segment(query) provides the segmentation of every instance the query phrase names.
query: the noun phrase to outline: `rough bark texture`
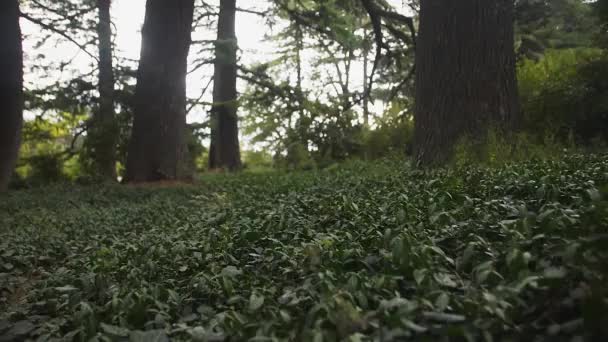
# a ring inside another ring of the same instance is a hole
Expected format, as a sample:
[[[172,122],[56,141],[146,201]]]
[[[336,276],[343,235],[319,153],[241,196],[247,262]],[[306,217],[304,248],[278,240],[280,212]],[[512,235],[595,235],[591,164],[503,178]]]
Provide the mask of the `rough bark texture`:
[[[97,29],[99,53],[99,61],[98,65],[99,69],[99,108],[93,119],[91,130],[89,137],[93,150],[93,158],[95,162],[95,171],[102,177],[107,179],[116,180],[116,148],[117,130],[115,121],[114,100],[114,82],[112,52],[112,35],[110,10],[111,0],[97,0],[98,14],[99,16]]]
[[[455,145],[464,137],[480,142],[484,141],[488,129],[493,128],[509,132],[519,120],[519,112],[515,65],[513,21],[514,0],[421,0],[420,29],[416,54],[415,153],[421,166],[441,164],[450,159]]]
[[[217,34],[213,97],[214,104],[211,113],[211,140],[209,158],[209,169],[225,169],[231,171],[235,171],[241,168],[241,164],[238,131],[238,119],[237,114],[238,108],[236,82],[237,78],[237,42],[235,30],[236,0],[221,0]]]
[[[0,191],[6,190],[16,163],[20,142],[23,107],[23,70],[22,41],[19,23],[19,0],[1,0],[0,5]]]
[[[151,182],[165,180],[183,180],[191,176],[186,165],[187,157],[187,147],[185,138],[186,126],[186,86],[187,58],[191,41],[191,27],[193,18],[194,0],[148,0],[142,34],[142,47],[136,87],[134,121],[131,141],[128,153],[126,182]]]

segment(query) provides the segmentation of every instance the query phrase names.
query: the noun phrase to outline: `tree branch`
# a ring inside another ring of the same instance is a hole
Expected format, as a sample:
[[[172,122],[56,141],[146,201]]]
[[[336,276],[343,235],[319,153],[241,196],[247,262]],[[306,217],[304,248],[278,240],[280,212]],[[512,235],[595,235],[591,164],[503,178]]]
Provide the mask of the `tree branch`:
[[[20,16],[31,22],[40,26],[45,29],[57,34],[68,40],[68,41],[72,43],[76,46],[82,51],[92,58],[97,62],[100,62],[97,56],[89,52],[86,47],[75,40],[64,32],[53,27],[36,18],[32,17],[25,13],[21,12]]]
[[[264,12],[256,11],[254,10],[241,8],[237,7],[236,10],[237,11],[245,13],[252,14],[264,17],[266,17],[268,13],[268,11]]]
[[[200,104],[201,99],[202,99],[210,86],[214,79],[214,76],[212,76],[209,80],[207,84],[203,89],[200,95],[197,99],[196,101],[192,102],[186,111],[186,114],[189,114],[196,105]]]

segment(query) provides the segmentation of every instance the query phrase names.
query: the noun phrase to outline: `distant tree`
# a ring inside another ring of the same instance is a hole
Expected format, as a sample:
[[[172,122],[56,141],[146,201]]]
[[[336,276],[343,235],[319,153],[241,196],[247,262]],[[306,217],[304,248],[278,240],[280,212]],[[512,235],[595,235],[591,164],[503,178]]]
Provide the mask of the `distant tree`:
[[[132,135],[127,160],[126,180],[130,182],[145,182],[186,179],[190,176],[186,166],[187,162],[186,128],[186,87],[187,59],[190,45],[194,6],[194,0],[148,0],[142,34],[142,45],[135,97],[135,110]]]
[[[73,94],[82,97],[91,97],[92,101],[78,109],[80,115],[84,110],[91,115],[82,125],[81,135],[86,132],[85,144],[80,144],[80,159],[85,169],[85,173],[111,180],[116,180],[117,145],[119,130],[115,115],[115,95],[114,91],[115,73],[113,60],[112,25],[110,13],[111,0],[31,0],[24,9],[22,15],[25,19],[39,26],[43,29],[37,37],[39,47],[47,42],[68,41],[91,59],[91,66],[98,68],[89,72],[82,70],[73,70],[79,72],[72,82],[89,83],[90,87],[74,87],[68,84],[63,84],[47,89],[48,96],[58,97],[55,93],[64,92],[64,88],[83,89],[83,93]],[[55,70],[69,67],[69,62],[48,65],[44,65],[44,54],[37,58],[33,67],[48,70],[48,74],[57,77]],[[52,106],[44,103],[41,109],[45,112],[58,112],[65,111],[63,104],[58,102]],[[99,95],[93,94],[96,89]],[[95,75],[96,79],[88,75]]]
[[[237,79],[237,40],[235,30],[236,0],[221,0],[217,30],[217,39],[215,43],[215,63],[213,97],[213,106],[211,110],[211,140],[209,156],[209,169],[223,169],[235,171],[241,168],[241,162],[238,132],[238,107],[236,83]]]
[[[608,0],[597,0],[596,4],[596,8],[600,17],[606,22],[607,20],[608,22]]]
[[[596,14],[600,21],[600,26],[599,24],[600,29],[598,35],[599,40],[601,46],[605,48],[608,47],[608,0],[598,0],[594,3],[595,7]]]
[[[361,154],[365,132],[381,118],[370,113],[370,106],[379,102],[390,103],[410,97],[415,39],[414,18],[407,16],[406,10],[401,13],[384,1],[367,0],[355,1],[301,1],[275,0],[272,20],[281,21],[287,25],[273,25],[284,28],[270,38],[278,44],[275,59],[265,64],[251,67],[247,70],[240,68],[239,76],[249,84],[241,103],[245,108],[243,129],[252,136],[252,141],[264,144],[273,150],[277,161],[293,152],[297,155],[307,154],[319,165]]]
[[[416,52],[415,140],[414,148],[418,163],[424,167],[443,163],[450,159],[454,146],[464,137],[482,143],[489,128],[511,130],[519,119],[519,109],[515,66],[514,39],[514,2],[510,0],[458,0],[421,0],[419,36]]]
[[[516,52],[519,58],[524,58],[536,59],[540,58],[546,49],[558,49],[580,47],[589,47],[594,45],[594,39],[599,28],[596,18],[592,14],[593,4],[583,0],[516,0],[515,5],[515,14],[516,28],[515,32]]]
[[[22,124],[23,100],[23,65],[22,42],[19,20],[20,13],[18,0],[3,0],[0,4],[0,191],[6,190],[12,174],[18,154]]]
[[[92,118],[88,136],[88,145],[92,150],[91,156],[94,164],[94,170],[105,179],[116,180],[116,145],[118,129],[115,117],[114,96],[114,77],[112,55],[113,57],[112,34],[112,25],[110,13],[111,0],[97,0],[98,15],[97,32],[99,56],[98,66],[99,68],[98,77],[99,105]]]

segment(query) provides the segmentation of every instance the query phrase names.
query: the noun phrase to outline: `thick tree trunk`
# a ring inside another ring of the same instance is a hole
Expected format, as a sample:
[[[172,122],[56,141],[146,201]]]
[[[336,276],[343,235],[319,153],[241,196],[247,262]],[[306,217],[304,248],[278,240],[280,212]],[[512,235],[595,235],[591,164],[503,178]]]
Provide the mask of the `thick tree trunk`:
[[[112,52],[112,35],[110,10],[111,0],[97,0],[98,14],[99,16],[97,29],[99,54],[99,78],[98,82],[99,94],[99,108],[93,119],[90,134],[88,138],[91,140],[90,144],[93,149],[93,157],[95,164],[95,172],[106,179],[116,180],[116,153],[115,149],[117,136],[117,131],[115,119],[114,102],[114,82]]]
[[[135,112],[131,142],[129,146],[126,181],[131,182],[146,182],[187,179],[191,174],[187,167],[187,147],[185,138],[186,128],[186,85],[187,59],[191,42],[191,27],[193,18],[194,0],[147,0],[145,19],[142,31],[142,46],[135,97]]]
[[[1,0],[0,5],[0,191],[6,190],[16,163],[20,142],[22,124],[23,102],[23,68],[22,41],[19,23],[19,0]]]
[[[455,145],[464,137],[482,143],[489,129],[498,129],[508,133],[519,120],[519,112],[515,65],[513,20],[514,0],[421,0],[420,27],[416,55],[415,153],[421,166],[440,165],[450,159]]]
[[[221,0],[217,34],[213,97],[214,104],[211,111],[211,140],[209,158],[209,169],[226,169],[230,171],[235,171],[241,168],[241,164],[238,131],[238,119],[237,114],[238,108],[236,82],[237,78],[237,42],[235,30],[236,0]]]

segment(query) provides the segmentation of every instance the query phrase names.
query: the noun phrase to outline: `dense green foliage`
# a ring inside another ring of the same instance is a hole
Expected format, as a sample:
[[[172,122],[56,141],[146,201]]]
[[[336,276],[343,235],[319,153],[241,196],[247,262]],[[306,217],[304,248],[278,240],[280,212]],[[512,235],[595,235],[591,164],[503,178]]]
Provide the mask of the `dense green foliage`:
[[[239,340],[390,340],[447,338],[489,341],[491,337],[532,340],[534,335],[555,338],[605,336],[608,307],[608,203],[601,193],[608,180],[607,155],[571,156],[559,161],[535,161],[492,168],[468,167],[424,173],[407,169],[403,162],[352,163],[328,170],[288,174],[209,175],[203,185],[165,189],[140,187],[55,187],[9,193],[0,197],[0,336],[74,337],[78,340],[132,341],[194,340],[202,341]]]
[[[574,0],[516,0],[516,29],[517,33],[516,44],[516,50],[520,58],[536,59],[541,57],[546,49],[562,49],[593,46],[598,35],[601,31],[594,8],[588,1]]]
[[[603,51],[594,49],[549,50],[539,61],[525,60],[519,67],[518,73],[521,101],[524,114],[524,127],[526,131],[535,134],[541,139],[552,134],[558,141],[565,141],[571,133],[577,142],[586,145],[600,141],[606,141],[608,129],[608,59]]]

